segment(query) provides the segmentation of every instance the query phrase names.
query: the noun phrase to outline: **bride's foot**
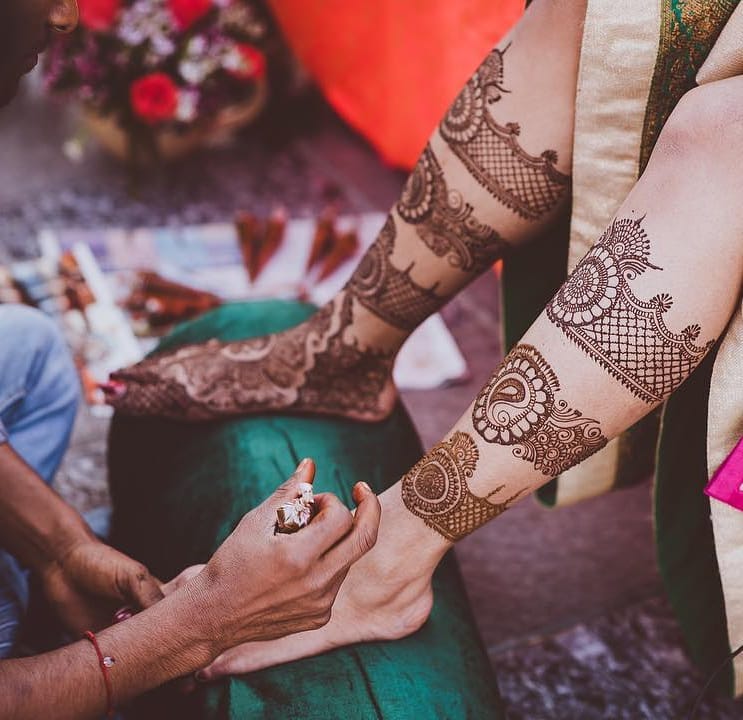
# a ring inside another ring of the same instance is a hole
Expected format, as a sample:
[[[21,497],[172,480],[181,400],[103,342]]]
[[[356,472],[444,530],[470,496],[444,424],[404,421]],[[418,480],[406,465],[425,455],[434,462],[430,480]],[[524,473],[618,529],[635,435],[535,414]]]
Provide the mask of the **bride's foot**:
[[[334,604],[330,621],[320,629],[293,635],[273,641],[248,643],[226,651],[207,668],[199,672],[197,679],[207,681],[226,675],[241,674],[324,652],[353,643],[397,639],[410,635],[424,624],[430,613],[433,601],[431,579],[434,569],[449,545],[432,533],[429,538],[434,547],[423,549],[410,515],[403,517],[399,513],[408,513],[399,502],[399,488],[395,486],[380,497],[383,510],[377,545],[350,569]]]
[[[182,420],[204,420],[250,413],[285,410],[340,416],[365,421],[379,421],[390,414],[398,397],[392,378],[395,351],[362,345],[352,328],[353,316],[351,297],[342,294],[303,323],[282,333],[235,342],[210,341],[157,355],[112,374],[112,382],[103,388],[110,404],[125,414],[162,416]]]

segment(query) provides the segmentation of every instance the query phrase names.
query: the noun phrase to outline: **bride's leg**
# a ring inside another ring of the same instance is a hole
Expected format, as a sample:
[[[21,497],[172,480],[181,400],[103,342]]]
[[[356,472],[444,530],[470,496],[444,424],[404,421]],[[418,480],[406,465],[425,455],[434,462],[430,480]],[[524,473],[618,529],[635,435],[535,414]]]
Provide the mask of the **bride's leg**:
[[[550,224],[569,201],[574,100],[585,0],[537,0],[507,39],[490,54],[468,82],[432,136],[377,239],[342,292],[307,322],[279,335],[246,342],[196,346],[161,355],[114,375],[125,384],[126,394],[112,394],[111,403],[126,413],[168,415],[181,419],[201,419],[224,415],[284,409],[341,415],[363,420],[377,420],[389,414],[397,396],[390,376],[395,355],[409,334],[512,246],[523,243]]]
[[[339,594],[330,623],[320,631],[230,651],[208,673],[241,672],[355,641],[399,637],[413,631],[425,620],[431,603],[430,574],[450,545],[498,515],[558,473],[580,462],[662,402],[692,371],[724,329],[740,296],[743,277],[743,207],[738,194],[743,181],[743,78],[730,79],[689,92],[666,125],[646,171],[604,233],[452,429],[401,481],[382,495],[383,513],[377,546],[352,569]]]

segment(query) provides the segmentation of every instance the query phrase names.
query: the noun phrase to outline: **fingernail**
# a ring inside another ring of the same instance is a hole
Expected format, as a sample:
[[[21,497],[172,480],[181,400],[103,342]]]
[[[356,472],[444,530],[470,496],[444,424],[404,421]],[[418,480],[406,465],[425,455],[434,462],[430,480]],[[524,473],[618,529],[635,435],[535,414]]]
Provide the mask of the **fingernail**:
[[[132,617],[135,613],[134,609],[129,606],[124,606],[115,612],[113,619],[113,622],[116,624],[124,621]]]
[[[106,396],[117,398],[122,397],[126,392],[126,384],[120,381],[110,380],[108,382],[99,384],[99,388],[103,391]]]
[[[304,458],[298,465],[296,470],[297,472],[301,471],[309,464],[310,460],[309,458]]]
[[[363,481],[359,481],[357,484],[364,490],[364,492],[370,493],[374,494],[371,488],[367,483]]]
[[[207,675],[203,670],[200,670],[195,673],[194,674],[194,678],[197,682],[202,683],[208,682],[209,679]]]

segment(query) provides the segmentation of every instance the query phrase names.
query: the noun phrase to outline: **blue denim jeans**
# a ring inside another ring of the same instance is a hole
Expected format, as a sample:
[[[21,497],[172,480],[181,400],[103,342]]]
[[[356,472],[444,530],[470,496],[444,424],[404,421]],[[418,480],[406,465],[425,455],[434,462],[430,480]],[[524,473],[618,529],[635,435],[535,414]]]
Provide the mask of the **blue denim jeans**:
[[[0,305],[0,443],[9,442],[11,446],[47,483],[51,482],[67,448],[78,405],[80,393],[78,377],[66,345],[54,322],[38,311],[18,305]],[[10,656],[28,603],[28,587],[27,574],[12,556],[0,549],[0,658]]]

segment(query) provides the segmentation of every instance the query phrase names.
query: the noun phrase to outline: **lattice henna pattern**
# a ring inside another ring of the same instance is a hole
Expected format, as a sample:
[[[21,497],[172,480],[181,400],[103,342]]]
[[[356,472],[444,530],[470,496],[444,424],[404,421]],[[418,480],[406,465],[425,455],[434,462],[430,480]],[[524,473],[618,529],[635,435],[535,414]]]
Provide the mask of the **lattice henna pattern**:
[[[661,269],[649,262],[650,243],[641,224],[643,219],[624,218],[615,220],[575,269],[571,276],[547,306],[547,316],[568,337],[634,394],[650,404],[662,401],[687,377],[713,345],[714,340],[699,346],[695,342],[701,331],[699,325],[693,324],[676,333],[669,330],[662,316],[672,307],[672,297],[665,293],[657,294],[648,301],[639,300],[630,287],[629,282],[648,269]]]
[[[477,220],[473,215],[473,206],[465,201],[460,192],[448,189],[442,170],[429,143],[425,148],[419,161],[404,186],[401,198],[396,207],[401,219],[416,226],[416,232],[426,245],[439,257],[447,256],[450,264],[463,271],[479,272],[485,269],[503,254],[505,243],[502,238],[493,228]]]
[[[403,330],[412,331],[424,320],[439,309],[446,300],[435,292],[437,284],[430,288],[424,288],[413,281],[410,275],[413,263],[405,270],[399,270],[391,262],[396,235],[394,219],[389,216],[377,240],[362,259],[347,286],[349,292],[365,307],[384,321]]]
[[[440,124],[440,133],[451,149],[465,165],[476,180],[508,208],[527,220],[536,220],[554,208],[560,201],[570,185],[570,177],[556,169],[557,153],[553,150],[546,150],[539,156],[530,155],[519,144],[520,127],[517,123],[498,124],[487,111],[487,105],[497,102],[505,91],[503,87],[503,51],[495,48],[466,84]]]
[[[500,486],[485,497],[476,496],[470,491],[467,480],[473,476],[479,457],[479,451],[473,439],[466,433],[455,431],[451,438],[438,444],[406,474],[402,481],[402,497],[407,509],[448,540],[456,542],[490,520],[504,512],[525,491],[521,490],[501,503],[492,503],[488,499],[502,490],[504,486]]]
[[[530,345],[522,344],[517,346],[507,355],[499,369],[476,399],[472,419],[475,430],[488,442],[513,447],[513,455],[533,463],[536,470],[549,477],[554,477],[601,449],[607,442],[596,420],[584,417],[580,411],[569,408],[566,401],[556,398],[560,385],[555,373],[538,350]]]

